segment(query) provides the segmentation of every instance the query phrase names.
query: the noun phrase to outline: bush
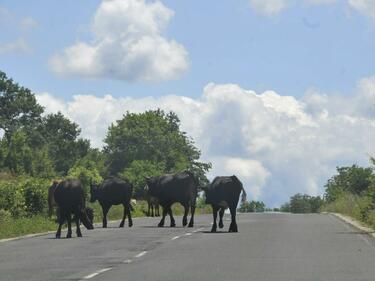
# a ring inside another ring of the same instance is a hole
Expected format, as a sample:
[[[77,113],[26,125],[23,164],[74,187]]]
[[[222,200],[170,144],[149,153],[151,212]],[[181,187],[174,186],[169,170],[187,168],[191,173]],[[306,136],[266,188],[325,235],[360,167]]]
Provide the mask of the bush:
[[[9,211],[2,209],[0,209],[0,225],[10,221],[11,217],[11,213]]]
[[[47,199],[48,193],[49,181],[44,180],[32,179],[24,181],[23,186],[25,202],[25,207],[27,215],[35,215],[43,212],[47,205]]]

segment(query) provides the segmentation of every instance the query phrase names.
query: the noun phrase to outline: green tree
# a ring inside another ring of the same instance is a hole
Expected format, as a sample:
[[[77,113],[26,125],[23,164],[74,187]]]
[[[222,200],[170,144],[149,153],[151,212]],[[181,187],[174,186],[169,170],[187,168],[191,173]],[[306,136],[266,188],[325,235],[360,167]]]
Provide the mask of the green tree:
[[[359,195],[364,192],[369,188],[371,181],[373,177],[373,168],[364,168],[353,165],[349,167],[337,167],[337,174],[330,178],[325,186],[326,190],[324,196],[327,201],[330,202],[334,201],[344,194],[344,192],[349,192],[353,194]]]
[[[264,202],[260,201],[248,201],[243,203],[242,203],[240,207],[240,212],[264,212],[265,210],[265,206]]]
[[[123,118],[110,126],[105,141],[104,153],[105,152],[109,169],[109,174],[116,175],[122,172],[131,165],[133,161],[137,160],[148,161],[156,165],[164,168],[164,173],[169,172],[175,172],[187,169],[192,171],[199,180],[201,184],[206,184],[208,181],[204,174],[212,167],[210,163],[199,162],[200,152],[194,145],[193,141],[186,136],[186,133],[180,130],[180,121],[175,113],[171,112],[167,114],[163,111],[159,109],[154,111],[147,111],[139,114],[126,112]]]
[[[84,160],[80,160],[69,170],[68,174],[68,178],[70,178],[79,179],[82,183],[85,189],[86,193],[88,193],[89,187],[91,183],[95,183],[97,184],[101,183],[103,179],[97,169],[95,162],[86,159]]]
[[[84,157],[88,153],[90,146],[90,142],[87,140],[79,138],[81,131],[78,125],[68,119],[60,112],[56,114],[50,114],[43,118],[42,122],[39,127],[38,130],[48,148],[49,155],[51,158],[54,166],[57,173],[63,176],[67,174],[69,169],[74,165],[77,160]]]
[[[9,144],[10,143],[13,133],[22,128],[26,128],[29,132],[39,123],[43,112],[43,107],[38,104],[34,94],[28,89],[20,86],[11,79],[8,78],[5,73],[0,71],[0,127],[4,132],[4,136]]]
[[[144,188],[146,183],[145,180],[147,177],[156,176],[162,175],[165,170],[163,164],[158,165],[151,162],[147,160],[134,160],[129,167],[125,169],[121,174],[120,172],[120,177],[123,177],[129,180],[134,186],[134,190],[133,194],[136,199],[144,199],[146,194]]]
[[[323,203],[323,201],[318,195],[317,197],[311,196],[304,194],[300,194],[298,193],[290,198],[289,207],[290,205],[290,212],[295,213],[315,213],[319,212],[319,210]]]

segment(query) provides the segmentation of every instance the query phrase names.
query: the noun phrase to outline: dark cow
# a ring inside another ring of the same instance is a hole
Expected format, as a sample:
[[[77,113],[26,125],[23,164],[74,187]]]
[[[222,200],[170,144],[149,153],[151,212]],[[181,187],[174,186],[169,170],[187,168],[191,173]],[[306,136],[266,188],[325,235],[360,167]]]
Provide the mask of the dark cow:
[[[71,238],[72,234],[71,225],[71,214],[74,214],[77,229],[76,232],[78,237],[83,237],[80,228],[80,219],[84,225],[88,229],[92,229],[94,228],[87,215],[85,208],[85,197],[84,190],[82,184],[79,180],[69,179],[70,180],[61,181],[56,187],[54,193],[54,199],[58,206],[60,211],[59,221],[59,225],[58,229],[56,233],[56,238],[61,238],[61,227],[66,219],[68,226],[67,238]]]
[[[223,215],[226,208],[230,208],[231,218],[231,223],[229,228],[229,232],[238,232],[238,229],[236,221],[236,209],[239,201],[239,197],[242,191],[243,192],[241,200],[242,202],[246,202],[246,193],[241,182],[235,175],[231,176],[216,177],[213,181],[208,187],[204,188],[206,199],[206,204],[211,204],[213,212],[213,218],[214,220],[211,232],[216,232],[217,228],[216,220],[217,218],[217,214],[219,211],[219,227],[222,228],[223,226]]]
[[[120,227],[124,227],[124,223],[127,215],[128,217],[128,224],[130,228],[133,224],[131,214],[132,207],[131,206],[131,199],[133,188],[132,184],[128,182],[121,179],[115,178],[110,178],[105,180],[99,185],[92,184],[90,188],[90,193],[91,195],[90,202],[94,202],[98,200],[102,208],[103,214],[103,228],[107,228],[107,214],[112,205],[123,204],[124,208],[123,218],[119,226]]]
[[[148,217],[152,217],[156,216],[158,217],[160,216],[159,207],[159,201],[156,197],[148,196],[147,197],[148,208],[147,215]]]
[[[189,210],[189,206],[191,209],[191,218],[188,226],[193,228],[194,222],[194,214],[196,205],[197,189],[197,183],[192,173],[188,171],[184,171],[176,174],[167,174],[162,176],[147,178],[146,181],[148,188],[148,194],[153,197],[156,197],[163,209],[162,219],[158,225],[160,227],[164,227],[165,218],[168,213],[170,216],[170,227],[175,227],[175,221],[172,212],[171,207],[173,203],[178,202],[184,207],[183,226],[187,226],[187,217]]]

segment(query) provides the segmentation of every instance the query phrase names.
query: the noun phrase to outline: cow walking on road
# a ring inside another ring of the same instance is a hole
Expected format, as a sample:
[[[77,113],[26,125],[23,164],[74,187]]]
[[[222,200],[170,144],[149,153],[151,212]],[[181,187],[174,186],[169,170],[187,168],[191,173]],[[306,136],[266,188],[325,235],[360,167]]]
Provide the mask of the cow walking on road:
[[[80,228],[80,219],[84,225],[88,229],[94,229],[93,225],[88,216],[86,212],[85,201],[85,197],[84,190],[82,184],[79,180],[70,179],[59,182],[55,188],[54,193],[54,199],[58,206],[59,210],[59,225],[58,229],[56,233],[56,238],[61,238],[61,229],[63,224],[66,219],[68,226],[67,238],[71,238],[72,234],[71,225],[71,215],[74,214],[74,219],[76,223],[76,232],[78,237],[83,237]]]
[[[168,213],[170,216],[170,226],[175,227],[175,220],[173,216],[171,207],[175,202],[179,202],[184,208],[184,213],[182,222],[183,226],[187,226],[187,217],[190,207],[191,211],[191,218],[188,227],[193,227],[194,223],[194,215],[196,206],[197,188],[197,183],[192,173],[188,171],[186,171],[173,174],[168,174],[156,177],[147,178],[146,181],[148,189],[148,195],[157,198],[163,209],[162,218],[158,225],[159,227],[163,227],[165,222],[165,218]]]
[[[217,214],[219,211],[219,228],[223,228],[223,217],[225,209],[228,208],[230,209],[231,217],[231,223],[229,228],[229,232],[238,232],[238,229],[236,221],[236,210],[241,192],[243,191],[241,201],[244,202],[246,201],[246,193],[241,182],[235,175],[229,176],[216,177],[213,181],[208,187],[204,187],[203,189],[205,192],[206,200],[206,204],[211,204],[213,212],[213,223],[212,227],[211,232],[216,232],[217,228],[216,219],[217,221]]]
[[[158,217],[160,216],[159,205],[159,201],[156,197],[148,196],[147,197],[148,208],[147,215],[149,217],[154,217],[154,216]]]
[[[132,184],[124,180],[116,178],[110,178],[103,181],[100,185],[92,184],[90,187],[90,193],[91,195],[90,202],[94,202],[98,200],[102,208],[103,216],[103,228],[107,228],[107,214],[112,205],[117,205],[122,204],[124,208],[123,218],[119,226],[120,227],[124,227],[124,223],[127,216],[128,216],[128,224],[131,228],[133,224],[131,216],[131,198],[133,190]]]

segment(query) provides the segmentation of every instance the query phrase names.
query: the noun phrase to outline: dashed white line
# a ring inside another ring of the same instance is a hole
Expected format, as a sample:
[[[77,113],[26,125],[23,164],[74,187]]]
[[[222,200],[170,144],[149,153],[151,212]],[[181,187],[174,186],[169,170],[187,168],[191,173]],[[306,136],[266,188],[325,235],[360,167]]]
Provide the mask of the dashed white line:
[[[135,258],[139,258],[143,256],[147,253],[147,251],[143,251],[141,252],[135,256]]]
[[[176,236],[170,239],[172,240],[176,240],[176,239],[180,238],[180,236]]]
[[[183,235],[188,236],[192,235],[192,233],[186,233]]]
[[[132,263],[132,260],[130,259],[126,259],[128,260],[124,260],[123,263],[128,264]]]
[[[105,268],[93,273],[88,275],[84,277],[82,278],[86,280],[89,279],[90,279],[102,273],[112,269],[110,266],[109,268]]]
[[[205,228],[200,228],[193,231],[195,233],[201,231],[205,230],[203,229]]]

